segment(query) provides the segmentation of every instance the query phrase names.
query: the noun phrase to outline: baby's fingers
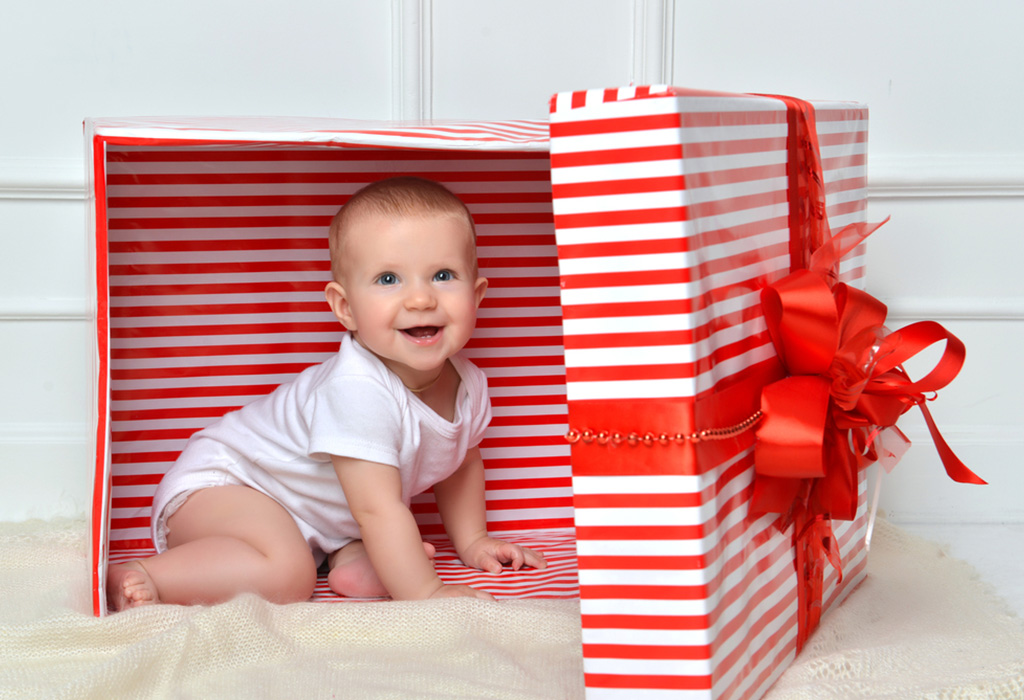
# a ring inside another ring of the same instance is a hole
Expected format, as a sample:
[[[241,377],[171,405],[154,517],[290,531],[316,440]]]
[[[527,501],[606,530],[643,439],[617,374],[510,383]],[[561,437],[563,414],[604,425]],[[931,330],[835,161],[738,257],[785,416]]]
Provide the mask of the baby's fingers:
[[[486,553],[483,556],[478,568],[493,574],[500,574],[503,569],[503,562],[508,560],[501,551],[496,554]]]
[[[525,565],[540,569],[546,568],[546,561],[542,554],[529,548],[504,542],[500,554],[504,561],[508,562],[514,570],[519,570]]]
[[[521,547],[525,564],[537,569],[545,569],[547,565],[546,560],[542,553],[527,547]]]
[[[462,585],[444,585],[433,594],[432,593],[431,598],[470,597],[488,601],[494,601],[493,596],[485,591]]]

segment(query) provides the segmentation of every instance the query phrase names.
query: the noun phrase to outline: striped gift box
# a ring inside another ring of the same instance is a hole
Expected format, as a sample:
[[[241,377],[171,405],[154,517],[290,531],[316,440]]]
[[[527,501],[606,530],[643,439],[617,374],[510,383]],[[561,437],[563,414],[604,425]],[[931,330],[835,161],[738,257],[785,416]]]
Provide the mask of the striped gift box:
[[[569,423],[576,437],[572,459],[587,698],[748,698],[761,696],[796,655],[797,595],[792,529],[780,532],[774,515],[756,516],[748,512],[753,480],[753,430],[761,387],[779,373],[760,307],[760,289],[790,273],[791,259],[788,107],[778,99],[653,87],[566,93],[552,99],[550,150],[554,217],[560,265]],[[864,220],[867,111],[862,105],[815,103],[829,218],[834,228]],[[832,606],[863,578],[865,508],[856,520],[835,527],[844,562],[842,583],[834,569],[826,576],[823,604]],[[844,261],[840,278],[856,285],[863,272],[861,248]]]
[[[439,572],[447,580],[479,585],[500,597],[576,597],[578,592],[566,423],[565,380],[556,252],[552,222],[546,122],[511,121],[394,128],[327,120],[96,120],[87,124],[91,149],[98,303],[98,441],[93,512],[94,606],[103,610],[103,564],[152,554],[150,507],[155,487],[192,433],[336,352],[342,330],[323,299],[323,288],[330,278],[326,236],[331,217],[364,184],[397,173],[417,174],[443,182],[466,202],[478,226],[480,268],[491,284],[467,353],[488,374],[495,418],[481,448],[487,464],[486,496],[490,531],[543,549],[552,563],[547,570],[495,576],[463,567],[446,541],[431,495],[419,496],[413,505],[425,537],[437,539]],[[335,600],[323,579],[316,597]]]
[[[786,107],[772,98],[700,94],[656,87],[562,94],[554,98],[549,122],[515,121],[404,125],[308,119],[106,119],[86,121],[97,292],[97,432],[92,543],[94,608],[103,614],[105,564],[151,554],[149,511],[154,488],[192,433],[335,352],[341,330],[322,298],[330,274],[325,234],[332,214],[363,184],[397,173],[418,174],[445,183],[467,203],[478,226],[480,267],[491,284],[467,353],[488,375],[495,417],[483,444],[488,520],[493,533],[544,550],[551,566],[498,577],[464,568],[447,544],[430,494],[413,501],[422,531],[439,546],[438,569],[444,580],[480,586],[500,597],[581,597],[586,685],[590,697],[758,697],[795,654],[796,594],[791,533],[747,512],[752,476],[752,435],[748,429],[724,441],[659,441],[657,436],[741,425],[756,407],[759,388],[777,369],[758,306],[758,290],[789,271]],[[856,104],[816,104],[832,227],[864,220],[866,109]],[[835,527],[845,560],[841,585],[834,570],[826,575],[824,605],[839,601],[863,577],[863,507],[857,520]],[[622,445],[565,441],[570,428],[624,431]],[[856,284],[862,275],[862,251],[856,251],[842,267],[843,280]],[[315,597],[336,601],[323,581]]]

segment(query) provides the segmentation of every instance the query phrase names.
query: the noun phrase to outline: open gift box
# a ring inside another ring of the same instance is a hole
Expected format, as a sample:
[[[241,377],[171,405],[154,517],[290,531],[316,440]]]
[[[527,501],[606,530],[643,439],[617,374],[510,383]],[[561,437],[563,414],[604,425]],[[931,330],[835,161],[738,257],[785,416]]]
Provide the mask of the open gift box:
[[[105,613],[105,565],[150,554],[149,509],[155,487],[192,433],[336,351],[342,330],[322,299],[329,272],[326,233],[332,214],[362,185],[392,174],[416,174],[440,181],[465,200],[477,223],[480,271],[491,283],[466,354],[488,374],[495,418],[483,443],[490,532],[544,550],[551,566],[494,576],[464,568],[446,543],[430,494],[418,495],[413,505],[425,537],[438,541],[438,571],[444,580],[480,586],[500,597],[580,597],[587,696],[634,698],[676,690],[680,697],[759,697],[797,653],[798,603],[793,528],[779,529],[777,514],[752,514],[754,433],[762,387],[781,375],[760,307],[760,291],[801,265],[808,246],[793,233],[791,200],[799,202],[790,105],[778,98],[634,87],[557,95],[550,120],[396,124],[297,119],[94,119],[85,124],[90,157],[98,308],[98,432],[92,521],[93,595],[95,614]],[[835,229],[865,219],[867,109],[853,103],[814,103],[828,220]],[[863,477],[854,519],[833,525],[843,570],[826,569],[818,592],[823,610],[837,603],[864,577],[866,514]],[[862,246],[842,261],[838,278],[856,287],[863,270]],[[315,598],[334,599],[322,580]]]

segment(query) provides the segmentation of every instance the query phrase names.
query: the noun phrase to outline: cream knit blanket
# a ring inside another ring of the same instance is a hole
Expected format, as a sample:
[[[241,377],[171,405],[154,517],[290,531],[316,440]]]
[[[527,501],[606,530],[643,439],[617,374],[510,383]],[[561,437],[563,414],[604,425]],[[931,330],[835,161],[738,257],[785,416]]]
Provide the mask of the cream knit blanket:
[[[573,601],[507,601],[492,604],[466,599],[409,603],[317,603],[275,606],[250,596],[207,609],[152,605],[96,620],[89,612],[86,524],[81,521],[0,523],[0,698],[291,698],[426,699],[579,698],[583,696],[578,604]],[[965,563],[944,555],[938,547],[880,521],[870,554],[867,581],[838,609],[829,613],[801,655],[769,693],[770,700],[873,698],[1024,698],[1024,626]]]

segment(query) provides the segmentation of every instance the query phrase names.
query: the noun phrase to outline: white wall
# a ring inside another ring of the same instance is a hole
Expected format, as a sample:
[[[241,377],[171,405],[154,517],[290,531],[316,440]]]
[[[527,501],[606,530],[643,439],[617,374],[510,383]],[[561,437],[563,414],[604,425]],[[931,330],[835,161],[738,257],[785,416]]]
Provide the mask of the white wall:
[[[986,488],[955,486],[947,482],[916,414],[900,424],[918,443],[884,485],[883,507],[900,520],[1024,521],[1024,471],[1015,468],[1024,445],[1024,378],[1015,357],[1024,343],[1024,284],[1018,268],[1024,253],[1024,133],[1019,127],[1024,49],[1014,35],[1024,19],[1024,5],[1007,0],[942,5],[921,0],[842,2],[830,0],[718,0],[520,0],[514,4],[473,0],[397,0],[372,2],[301,0],[287,10],[231,0],[182,0],[170,6],[113,0],[90,3],[47,0],[7,5],[0,22],[0,282],[0,520],[81,514],[87,509],[90,471],[91,292],[87,278],[81,124],[85,116],[196,114],[304,115],[371,119],[546,117],[548,96],[556,91],[646,82],[866,101],[872,108],[870,156],[871,218],[894,217],[871,241],[869,289],[890,305],[892,327],[925,317],[941,321],[968,343],[968,364],[958,380],[931,405],[937,420],[959,455],[993,484]]]

